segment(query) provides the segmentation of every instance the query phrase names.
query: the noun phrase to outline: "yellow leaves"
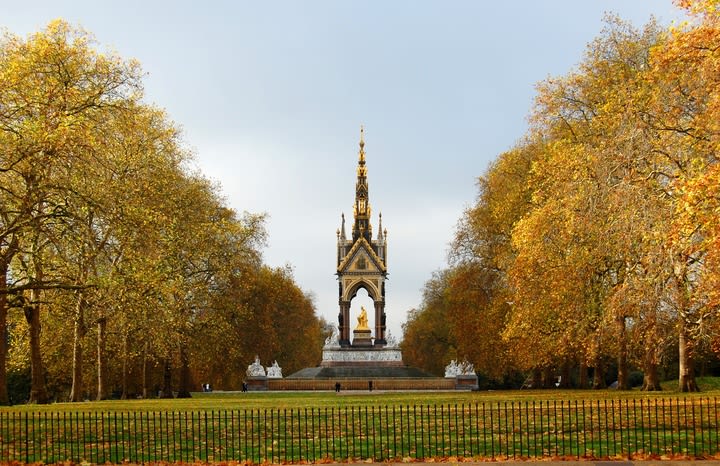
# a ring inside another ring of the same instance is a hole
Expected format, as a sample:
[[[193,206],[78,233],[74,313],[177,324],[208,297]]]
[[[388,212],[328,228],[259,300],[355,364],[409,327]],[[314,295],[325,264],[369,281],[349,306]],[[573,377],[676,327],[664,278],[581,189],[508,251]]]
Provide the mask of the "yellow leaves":
[[[720,16],[720,0],[675,0],[675,2],[678,6],[687,10],[693,15],[705,17],[706,20],[717,20]]]
[[[638,325],[650,328],[657,317],[659,299],[673,303],[672,291],[664,285],[673,269],[670,263],[678,257],[689,257],[691,262],[677,264],[698,286],[697,297],[705,296],[702,305],[719,302],[720,252],[720,174],[717,158],[720,148],[720,28],[717,21],[718,1],[689,0],[682,4],[698,15],[696,23],[664,31],[654,23],[639,31],[612,17],[603,35],[590,45],[584,61],[574,72],[539,84],[530,133],[518,147],[500,156],[480,180],[480,194],[476,206],[467,211],[456,236],[455,250],[474,252],[469,259],[488,267],[498,267],[497,281],[507,288],[501,299],[512,304],[502,334],[522,354],[532,354],[536,361],[552,360],[559,339],[586,343],[582,351],[597,352],[603,328],[618,315],[632,315]]]
[[[91,35],[59,19],[25,40],[7,35],[0,44],[0,100],[4,110],[0,116],[0,185],[4,187],[0,199],[0,236],[17,242],[22,259],[11,262],[11,276],[25,284],[28,280],[27,264],[46,264],[45,277],[53,283],[68,283],[92,286],[93,297],[87,312],[102,313],[128,333],[133,333],[127,325],[149,330],[140,334],[156,337],[149,343],[166,358],[190,326],[191,311],[206,308],[213,293],[227,293],[228,276],[242,268],[255,269],[260,265],[259,247],[264,236],[262,215],[240,219],[223,204],[216,187],[188,169],[190,153],[182,144],[178,128],[163,111],[143,104],[140,67],[136,60],[125,61],[114,54],[97,52]],[[46,298],[53,312],[67,308],[72,296],[59,292]],[[3,259],[12,260],[14,252],[3,246]],[[275,293],[282,297],[288,286]],[[12,226],[12,231],[2,230],[2,226]]]

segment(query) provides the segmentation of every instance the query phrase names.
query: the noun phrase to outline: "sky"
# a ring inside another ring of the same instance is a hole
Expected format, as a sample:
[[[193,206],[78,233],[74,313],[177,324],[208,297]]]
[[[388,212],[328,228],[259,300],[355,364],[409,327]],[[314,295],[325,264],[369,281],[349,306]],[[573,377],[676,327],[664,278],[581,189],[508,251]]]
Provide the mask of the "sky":
[[[388,233],[387,326],[398,338],[408,310],[420,306],[423,286],[433,272],[447,266],[447,252],[458,221],[477,196],[476,181],[499,154],[511,148],[525,133],[537,82],[567,73],[582,60],[586,45],[601,32],[606,11],[642,27],[653,15],[664,25],[682,17],[670,0],[587,0],[443,1],[411,0],[123,1],[0,0],[0,27],[23,37],[44,27],[53,19],[62,18],[93,33],[100,47],[140,61],[145,73],[146,101],[166,110],[170,118],[182,127],[186,145],[196,153],[196,168],[219,184],[227,204],[238,212],[267,213],[268,244],[262,253],[268,266],[292,266],[297,284],[314,298],[318,314],[333,323],[337,323],[336,234],[343,213],[352,222],[360,125],[364,126],[372,222],[376,234],[378,212]],[[371,298],[359,294],[351,309],[351,322],[362,305],[371,309]]]

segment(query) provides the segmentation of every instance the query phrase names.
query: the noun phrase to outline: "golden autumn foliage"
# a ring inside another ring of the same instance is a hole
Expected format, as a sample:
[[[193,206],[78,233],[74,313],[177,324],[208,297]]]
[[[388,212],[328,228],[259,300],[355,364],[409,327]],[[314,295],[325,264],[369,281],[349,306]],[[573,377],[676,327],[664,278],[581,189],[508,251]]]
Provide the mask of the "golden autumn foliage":
[[[464,279],[446,287],[448,314],[462,316],[450,321],[458,348],[470,348],[488,340],[485,332],[492,330],[495,347],[474,353],[466,349],[476,367],[490,365],[498,350],[505,355],[505,370],[516,368],[529,372],[568,375],[568,367],[576,367],[575,383],[587,387],[586,367],[594,368],[594,387],[604,386],[604,371],[609,365],[617,370],[618,388],[627,388],[630,367],[643,371],[645,390],[659,390],[660,368],[679,374],[680,390],[695,390],[695,363],[698,358],[716,359],[707,351],[718,344],[720,209],[718,157],[720,146],[720,15],[717,1],[678,1],[690,16],[690,21],[664,28],[652,22],[639,30],[617,18],[608,16],[606,29],[589,46],[582,62],[568,74],[539,83],[529,131],[515,149],[501,156],[480,179],[480,196],[459,222],[449,276],[456,273]],[[467,277],[467,263],[473,264],[473,278]]]
[[[41,31],[23,39],[7,33],[0,41],[0,291],[0,333],[10,337],[0,339],[0,404],[9,403],[8,368],[14,380],[30,382],[30,401],[42,403],[52,399],[77,401],[92,397],[148,395],[159,390],[184,397],[212,376],[205,363],[211,357],[217,361],[231,335],[222,333],[228,315],[234,313],[239,302],[253,300],[244,307],[244,328],[249,334],[264,335],[266,347],[256,348],[250,340],[230,340],[245,358],[257,351],[265,360],[277,358],[287,367],[297,367],[320,355],[320,324],[311,302],[288,274],[263,267],[260,251],[265,239],[263,215],[237,214],[225,205],[215,185],[189,169],[192,155],[182,143],[180,131],[163,111],[144,103],[140,66],[136,61],[99,51],[90,34],[57,19]],[[291,336],[263,326],[263,321],[288,318],[303,322]],[[239,279],[264,283],[262,289],[236,289]],[[26,401],[28,394],[15,391],[13,401]],[[293,351],[303,344],[318,351]],[[233,371],[243,374],[245,365],[240,364]],[[238,301],[224,299],[231,291]]]

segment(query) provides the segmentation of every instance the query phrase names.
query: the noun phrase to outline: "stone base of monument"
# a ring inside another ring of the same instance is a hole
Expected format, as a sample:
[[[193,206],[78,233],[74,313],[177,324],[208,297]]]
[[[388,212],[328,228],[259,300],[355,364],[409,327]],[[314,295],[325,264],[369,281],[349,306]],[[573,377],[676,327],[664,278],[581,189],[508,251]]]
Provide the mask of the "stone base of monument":
[[[456,380],[455,387],[458,390],[478,390],[479,387],[478,382],[478,377],[474,373],[469,375],[460,375],[456,376]]]
[[[370,380],[374,390],[453,390],[455,386],[455,378],[440,378],[404,364],[401,351],[393,339],[390,346],[385,339],[380,345],[376,339],[374,344],[369,330],[355,330],[353,334],[354,338],[352,346],[347,346],[337,339],[329,339],[323,349],[322,360],[319,366],[306,368],[292,374],[278,382],[270,381],[270,390],[320,390],[335,389],[336,383],[340,383],[342,390],[368,390]]]
[[[359,330],[357,329],[353,331],[353,336],[352,347],[373,347],[373,343],[370,329],[364,330]]]
[[[245,379],[246,386],[248,391],[268,391],[268,378],[264,376],[250,376]]]
[[[338,347],[331,349],[324,349],[321,367],[337,367],[342,366],[355,367],[359,366],[370,367],[404,367],[400,350],[396,348],[366,348],[368,349],[354,347],[348,348],[342,348]]]
[[[397,348],[349,348],[333,347],[335,348],[324,348],[322,361],[319,367],[306,368],[291,375],[286,379],[342,379],[344,385],[348,383],[350,379],[364,380],[364,385],[369,380],[394,379],[404,379],[433,378],[433,376],[415,368],[405,366],[402,360],[401,351]],[[408,388],[412,384],[406,384],[402,388]],[[452,389],[454,385],[450,385],[445,388]]]

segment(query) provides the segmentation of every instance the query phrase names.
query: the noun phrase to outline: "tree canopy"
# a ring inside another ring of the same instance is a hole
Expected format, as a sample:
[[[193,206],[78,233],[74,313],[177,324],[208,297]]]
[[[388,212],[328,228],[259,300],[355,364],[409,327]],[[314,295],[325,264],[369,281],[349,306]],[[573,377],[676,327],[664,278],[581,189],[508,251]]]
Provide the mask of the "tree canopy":
[[[606,17],[606,28],[588,47],[582,63],[568,74],[539,83],[527,133],[514,148],[500,156],[479,179],[479,196],[460,220],[445,276],[442,315],[456,339],[452,344],[486,374],[495,377],[518,369],[532,375],[533,386],[547,385],[557,375],[587,387],[588,368],[592,368],[593,386],[604,387],[606,369],[613,367],[619,388],[628,388],[631,367],[642,369],[645,390],[658,390],[660,376],[677,376],[680,390],[698,390],[694,380],[697,361],[717,361],[718,337],[718,233],[720,202],[718,191],[720,21],[720,4],[716,0],[679,2],[692,18],[689,22],[664,28],[653,22],[638,30],[615,16]],[[412,336],[422,315],[414,315],[407,325],[408,335]]]
[[[101,399],[113,393],[119,396],[144,395],[159,391],[186,396],[203,381],[236,389],[249,361],[257,354],[266,360],[276,359],[290,369],[318,362],[321,344],[321,325],[310,298],[296,285],[290,271],[270,269],[263,264],[261,252],[266,236],[263,214],[237,213],[225,205],[220,188],[192,169],[193,154],[184,146],[179,129],[163,111],[144,102],[140,63],[99,50],[91,35],[58,19],[39,32],[23,38],[7,33],[0,43],[0,311],[0,350],[0,403],[9,403],[8,374],[13,381],[29,379],[29,401]],[[232,355],[222,368],[216,367],[221,355]],[[289,334],[284,320],[299,322]],[[16,393],[12,401],[23,401],[27,394]]]

